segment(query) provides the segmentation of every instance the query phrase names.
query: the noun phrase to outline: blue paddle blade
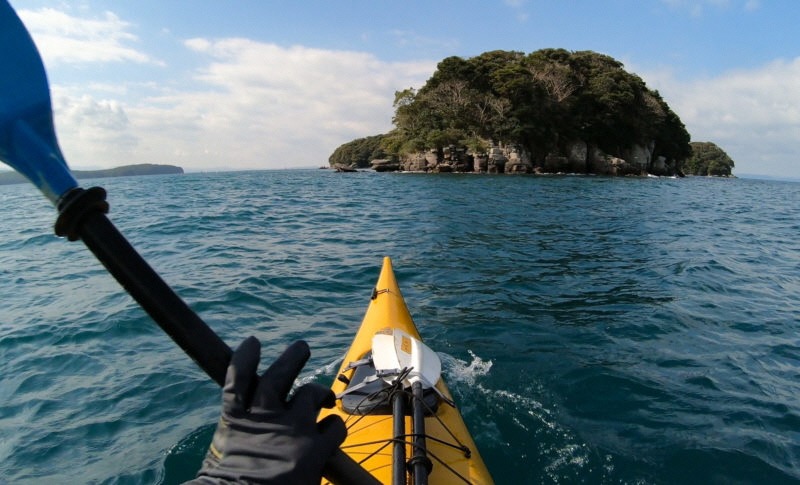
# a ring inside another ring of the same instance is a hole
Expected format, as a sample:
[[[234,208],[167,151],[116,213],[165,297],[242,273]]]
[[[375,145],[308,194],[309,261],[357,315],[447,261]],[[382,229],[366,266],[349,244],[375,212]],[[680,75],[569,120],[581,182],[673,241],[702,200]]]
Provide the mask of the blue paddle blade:
[[[26,177],[43,192],[55,205],[61,196],[78,185],[68,168],[57,142],[53,121],[48,81],[41,58],[26,28],[6,0],[0,0],[0,65],[4,66],[0,73],[0,159]]]

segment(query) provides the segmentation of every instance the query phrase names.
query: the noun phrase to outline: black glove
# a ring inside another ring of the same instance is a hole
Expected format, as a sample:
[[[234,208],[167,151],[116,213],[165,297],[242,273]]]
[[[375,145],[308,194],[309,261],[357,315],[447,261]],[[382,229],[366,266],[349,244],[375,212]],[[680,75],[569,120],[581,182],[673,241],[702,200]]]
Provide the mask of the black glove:
[[[248,337],[234,352],[223,389],[223,404],[221,417],[197,479],[190,482],[197,484],[225,482],[283,484],[320,484],[324,464],[344,440],[347,433],[343,421],[337,416],[329,416],[317,424],[316,419],[321,407],[331,408],[336,402],[332,391],[317,384],[307,384],[299,388],[288,402],[287,396],[295,379],[310,356],[309,346],[303,341],[294,342],[259,378],[257,374],[261,345],[255,337]]]

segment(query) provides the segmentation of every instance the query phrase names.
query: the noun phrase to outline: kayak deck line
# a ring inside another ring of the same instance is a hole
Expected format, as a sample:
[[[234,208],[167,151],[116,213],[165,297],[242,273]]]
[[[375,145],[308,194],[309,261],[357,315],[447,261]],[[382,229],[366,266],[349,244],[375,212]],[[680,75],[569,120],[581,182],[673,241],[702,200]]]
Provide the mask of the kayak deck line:
[[[319,419],[335,414],[343,419],[349,434],[340,449],[382,483],[448,484],[453,483],[490,484],[494,483],[441,375],[441,361],[438,355],[423,343],[397,283],[390,258],[385,257],[377,283],[372,289],[368,308],[351,344],[346,352],[331,388],[337,398],[334,408],[322,410]]]
[[[452,435],[455,442],[451,442],[426,434],[408,433],[401,435],[396,435],[392,438],[380,441],[356,443],[341,446],[341,449],[352,456],[357,452],[358,447],[378,447],[361,459],[356,460],[359,465],[363,465],[368,460],[391,446],[399,443],[410,447],[415,451],[422,451],[422,455],[413,457],[408,460],[403,460],[405,467],[412,468],[415,462],[421,462],[429,474],[434,465],[428,457],[432,459],[449,470],[453,476],[468,484],[472,483],[468,478],[463,476],[456,470],[451,467],[441,458],[426,448],[424,444],[420,444],[418,440],[431,440],[443,445],[460,451],[466,459],[472,457],[472,451],[465,445],[461,443]],[[350,424],[347,431],[350,432]]]
[[[423,398],[401,388],[391,390],[386,398],[390,401],[393,401],[394,397],[399,394],[407,398],[406,402],[418,403],[425,408],[425,416],[430,417],[439,421],[443,428],[448,434],[452,442],[438,437],[429,435],[426,433],[417,433],[415,432],[404,434],[403,437],[408,438],[413,438],[422,437],[427,438],[462,452],[466,458],[470,458],[472,454],[472,450],[466,445],[459,441],[458,437],[448,427],[446,423],[442,422],[435,412]],[[345,424],[348,428],[355,427],[367,414],[356,415],[352,414],[345,420]],[[352,448],[365,445],[365,443],[347,445]],[[394,439],[386,439],[387,443]],[[368,444],[373,444],[377,442],[372,442]],[[352,423],[349,420],[354,419]],[[410,415],[406,412],[406,416]]]

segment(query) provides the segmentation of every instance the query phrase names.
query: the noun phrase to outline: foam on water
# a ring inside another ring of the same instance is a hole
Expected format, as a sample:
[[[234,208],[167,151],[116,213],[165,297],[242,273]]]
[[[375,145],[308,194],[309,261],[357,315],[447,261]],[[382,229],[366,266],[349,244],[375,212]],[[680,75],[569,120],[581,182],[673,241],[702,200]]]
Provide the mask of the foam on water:
[[[448,381],[462,385],[472,386],[476,384],[477,379],[488,375],[492,367],[492,361],[482,359],[476,355],[469,349],[466,350],[472,359],[470,362],[458,359],[448,354],[440,352],[438,354],[442,362],[444,371],[447,375]]]
[[[529,393],[524,395],[510,390],[492,388],[492,361],[483,359],[475,354],[472,350],[468,350],[471,361],[462,360],[445,353],[438,353],[442,359],[446,380],[456,396],[460,407],[471,413],[475,411],[474,406],[470,405],[471,401],[478,400],[483,403],[481,408],[489,408],[488,420],[481,420],[481,430],[471,429],[473,433],[478,432],[484,441],[489,440],[507,448],[507,453],[517,453],[521,462],[530,459],[526,451],[516,450],[511,443],[504,441],[503,432],[494,424],[505,421],[513,424],[519,431],[530,434],[537,442],[547,445],[540,448],[543,473],[553,483],[559,483],[564,480],[570,481],[576,470],[580,470],[590,465],[592,453],[587,444],[579,440],[573,433],[558,422],[558,415],[533,396],[542,392],[541,387],[528,388]],[[612,456],[606,454],[602,468],[603,472],[613,472]]]

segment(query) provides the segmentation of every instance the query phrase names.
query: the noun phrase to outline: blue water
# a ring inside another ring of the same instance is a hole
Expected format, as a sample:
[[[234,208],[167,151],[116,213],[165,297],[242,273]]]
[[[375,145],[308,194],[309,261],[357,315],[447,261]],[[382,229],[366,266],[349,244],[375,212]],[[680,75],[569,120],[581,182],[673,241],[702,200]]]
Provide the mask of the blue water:
[[[110,192],[111,219],[160,273],[232,347],[251,333],[265,342],[265,364],[293,339],[307,339],[314,354],[301,379],[328,384],[362,317],[384,254],[392,256],[399,281],[424,339],[443,356],[446,378],[497,483],[800,483],[800,183],[730,179],[671,179],[338,173],[316,170],[199,174],[97,180]],[[177,483],[195,474],[218,415],[219,391],[120,289],[84,247],[52,236],[55,211],[29,184],[0,188],[0,483]]]

